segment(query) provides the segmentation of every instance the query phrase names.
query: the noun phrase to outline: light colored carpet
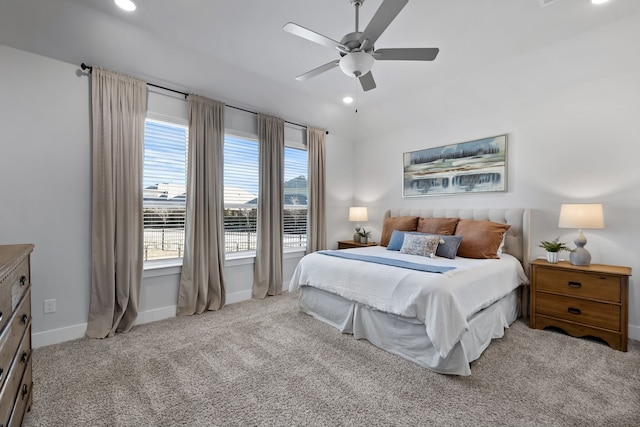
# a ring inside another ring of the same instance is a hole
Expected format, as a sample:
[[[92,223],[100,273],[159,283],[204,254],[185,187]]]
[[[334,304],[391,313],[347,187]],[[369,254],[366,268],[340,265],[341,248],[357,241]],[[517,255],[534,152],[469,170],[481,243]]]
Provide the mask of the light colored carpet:
[[[470,378],[436,374],[354,338],[297,311],[296,295],[286,295],[242,302],[199,316],[174,318],[134,328],[130,333],[103,340],[82,339],[34,350],[34,400],[32,410],[26,417],[25,426],[325,426],[374,425],[424,426],[640,426],[640,343],[632,341],[629,353],[618,352],[596,341],[573,338],[557,332],[532,330],[517,320],[501,339],[495,340],[473,365]]]

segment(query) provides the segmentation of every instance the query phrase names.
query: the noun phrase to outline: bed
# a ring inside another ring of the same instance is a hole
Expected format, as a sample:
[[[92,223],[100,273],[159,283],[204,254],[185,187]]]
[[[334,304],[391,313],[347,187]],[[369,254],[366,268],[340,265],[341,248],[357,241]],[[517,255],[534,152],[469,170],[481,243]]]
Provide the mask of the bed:
[[[471,375],[471,361],[476,360],[495,338],[502,337],[506,328],[521,314],[526,315],[528,302],[529,209],[392,209],[385,213],[380,246],[333,251],[321,251],[306,255],[297,265],[289,285],[289,292],[299,292],[299,306],[300,310],[358,339],[366,339],[375,346],[439,373],[457,375]],[[447,235],[447,246],[450,241],[462,242],[457,252],[426,256],[414,255],[411,243],[420,243],[419,248],[424,249],[426,243],[432,243],[436,235],[441,249]],[[491,248],[480,248],[480,255],[489,250],[489,259],[469,252],[470,244],[475,242]],[[497,237],[485,233],[485,225],[504,231]],[[456,219],[454,229],[442,230],[442,223]],[[429,227],[436,223],[440,224],[435,231]],[[499,239],[494,243],[484,245],[491,239]]]

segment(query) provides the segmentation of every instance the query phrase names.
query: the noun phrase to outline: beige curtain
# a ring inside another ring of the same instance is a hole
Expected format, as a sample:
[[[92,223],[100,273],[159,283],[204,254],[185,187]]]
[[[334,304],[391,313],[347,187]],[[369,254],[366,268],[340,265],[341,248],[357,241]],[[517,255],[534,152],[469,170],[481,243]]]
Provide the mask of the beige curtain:
[[[282,254],[283,250],[282,241],[284,190],[284,121],[279,118],[258,114],[259,156],[259,184],[257,238],[257,249],[254,272],[254,278],[252,294],[253,298],[264,298],[268,295],[277,295],[282,293]]]
[[[326,227],[325,204],[325,139],[326,131],[313,128],[307,128],[308,171],[309,180],[308,215],[307,234],[308,232],[307,249],[307,254],[316,251],[326,249]]]
[[[223,164],[224,136],[224,104],[194,95],[189,95],[188,105],[189,111],[189,127],[188,166],[186,223],[185,228],[185,250],[178,295],[177,314],[182,315],[200,314],[207,310],[216,310],[223,307],[225,303],[224,271],[225,263],[224,245]]]
[[[92,338],[112,337],[116,332],[128,332],[137,316],[143,264],[142,170],[143,161],[144,124],[146,113],[146,82],[93,67],[92,75],[92,154],[93,158],[92,203],[92,287],[87,330],[86,335]]]

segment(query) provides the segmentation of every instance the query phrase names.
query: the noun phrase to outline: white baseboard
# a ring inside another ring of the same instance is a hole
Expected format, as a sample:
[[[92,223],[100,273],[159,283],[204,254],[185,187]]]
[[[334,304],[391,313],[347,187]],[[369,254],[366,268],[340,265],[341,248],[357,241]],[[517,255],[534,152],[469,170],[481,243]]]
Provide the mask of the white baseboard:
[[[635,340],[640,341],[640,326],[629,325],[628,332],[628,337],[631,339]]]
[[[77,325],[56,329],[32,333],[32,347],[37,348],[77,339],[85,337],[87,323],[83,323]],[[176,305],[139,312],[134,325],[140,325],[170,318],[176,316]],[[250,290],[226,294],[226,304],[231,304],[251,299],[252,293]]]
[[[156,321],[163,320],[168,318],[175,317],[177,305],[173,305],[166,307],[139,312],[137,317],[133,325],[139,325],[149,323]]]
[[[227,304],[231,304],[251,299],[252,297],[252,293],[251,289],[243,291],[226,294],[225,303]]]
[[[87,325],[87,323],[85,323],[67,327],[39,332],[32,333],[32,347],[37,348],[73,340],[81,338],[85,336]]]

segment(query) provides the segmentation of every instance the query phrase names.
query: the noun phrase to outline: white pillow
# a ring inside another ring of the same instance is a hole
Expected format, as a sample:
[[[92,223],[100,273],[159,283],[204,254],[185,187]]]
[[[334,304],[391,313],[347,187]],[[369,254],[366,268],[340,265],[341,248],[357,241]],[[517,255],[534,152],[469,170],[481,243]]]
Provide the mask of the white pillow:
[[[502,240],[499,247],[497,251],[497,254],[498,256],[502,254],[506,239],[506,232],[505,232],[502,238]]]
[[[439,236],[428,236],[405,233],[403,245],[400,250],[401,253],[410,254],[434,258],[438,245],[441,240]]]

